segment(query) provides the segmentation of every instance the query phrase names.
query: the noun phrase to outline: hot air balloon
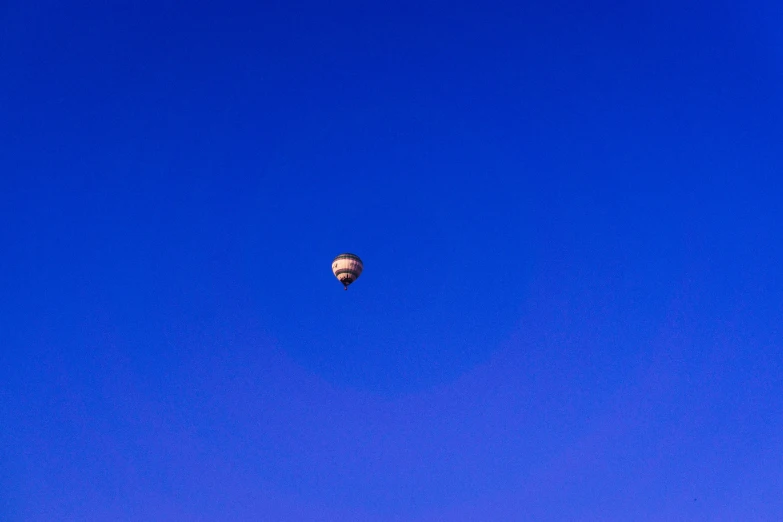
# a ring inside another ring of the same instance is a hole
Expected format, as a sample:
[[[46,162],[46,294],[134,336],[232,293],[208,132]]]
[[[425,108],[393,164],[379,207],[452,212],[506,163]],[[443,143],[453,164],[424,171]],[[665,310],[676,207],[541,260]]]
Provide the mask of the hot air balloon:
[[[332,270],[335,276],[344,286],[345,290],[347,290],[349,285],[355,281],[359,277],[363,270],[363,263],[359,257],[350,253],[344,253],[335,257],[332,263]]]

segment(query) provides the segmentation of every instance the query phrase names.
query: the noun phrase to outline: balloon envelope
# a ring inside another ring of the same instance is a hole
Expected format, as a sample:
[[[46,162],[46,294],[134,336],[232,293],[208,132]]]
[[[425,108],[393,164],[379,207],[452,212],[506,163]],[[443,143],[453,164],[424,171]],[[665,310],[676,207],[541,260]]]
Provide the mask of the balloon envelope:
[[[332,270],[335,276],[344,286],[346,290],[350,284],[354,282],[361,274],[363,270],[363,263],[359,257],[350,253],[344,253],[335,257],[332,263]]]

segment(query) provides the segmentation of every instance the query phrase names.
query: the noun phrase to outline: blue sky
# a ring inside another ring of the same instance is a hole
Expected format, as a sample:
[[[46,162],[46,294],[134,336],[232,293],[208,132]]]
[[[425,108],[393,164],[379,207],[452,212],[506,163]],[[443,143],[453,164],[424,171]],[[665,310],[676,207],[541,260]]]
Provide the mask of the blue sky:
[[[0,246],[0,518],[4,520],[778,520],[783,518],[783,315],[781,173],[783,169],[783,9],[775,2],[691,4],[665,1],[647,5],[608,2],[323,4],[282,2],[11,2],[0,5]],[[362,256],[366,270],[347,293],[330,272],[331,258],[345,250]]]

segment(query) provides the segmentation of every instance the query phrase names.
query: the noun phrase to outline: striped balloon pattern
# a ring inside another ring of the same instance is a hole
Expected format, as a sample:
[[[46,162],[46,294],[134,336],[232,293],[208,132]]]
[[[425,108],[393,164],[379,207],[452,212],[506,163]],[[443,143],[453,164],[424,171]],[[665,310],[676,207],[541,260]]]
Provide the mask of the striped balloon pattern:
[[[355,281],[361,274],[363,270],[363,263],[359,257],[350,253],[344,253],[335,257],[332,263],[332,270],[335,276],[344,286],[345,290],[347,290],[349,285]]]

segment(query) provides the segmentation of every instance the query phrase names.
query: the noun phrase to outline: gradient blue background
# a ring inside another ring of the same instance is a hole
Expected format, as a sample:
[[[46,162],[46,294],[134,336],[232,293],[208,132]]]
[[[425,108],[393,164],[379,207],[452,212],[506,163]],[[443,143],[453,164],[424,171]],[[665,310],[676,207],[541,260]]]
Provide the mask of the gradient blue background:
[[[448,2],[74,2],[5,0],[0,9],[0,519],[13,521],[314,520],[783,520],[783,209],[783,4],[776,2],[548,2],[499,4]],[[334,254],[354,251],[366,261],[363,276],[345,293],[329,271]]]

